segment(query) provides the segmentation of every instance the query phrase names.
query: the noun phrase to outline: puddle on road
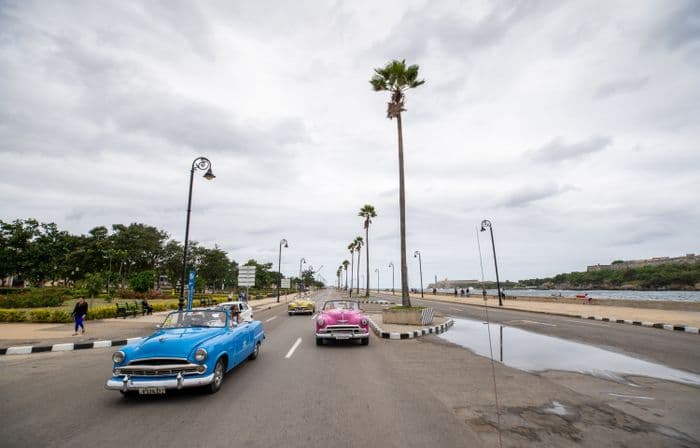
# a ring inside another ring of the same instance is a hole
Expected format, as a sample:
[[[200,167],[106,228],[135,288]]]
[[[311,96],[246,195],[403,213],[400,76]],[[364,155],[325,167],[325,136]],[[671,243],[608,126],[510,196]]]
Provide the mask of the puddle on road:
[[[637,359],[633,357],[613,352],[589,345],[570,341],[497,324],[486,325],[480,321],[454,318],[454,327],[439,336],[443,339],[469,349],[481,356],[490,357],[487,329],[490,327],[494,359],[508,366],[527,371],[539,371],[554,370],[578,372],[621,382],[624,376],[643,376],[700,386],[700,375]]]

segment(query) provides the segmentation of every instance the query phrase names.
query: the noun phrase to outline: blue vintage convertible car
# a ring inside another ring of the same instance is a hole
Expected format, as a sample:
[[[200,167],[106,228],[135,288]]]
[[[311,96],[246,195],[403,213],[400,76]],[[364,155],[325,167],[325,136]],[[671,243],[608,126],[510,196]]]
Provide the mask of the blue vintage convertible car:
[[[224,379],[224,374],[246,359],[254,359],[258,356],[261,344],[265,337],[262,323],[258,321],[237,323],[227,310],[194,310],[170,313],[160,328],[150,336],[113,354],[113,376],[106,383],[106,389],[118,390],[125,394],[137,390],[140,394],[163,393],[168,389],[179,389],[187,387],[205,386],[211,394],[218,391]]]

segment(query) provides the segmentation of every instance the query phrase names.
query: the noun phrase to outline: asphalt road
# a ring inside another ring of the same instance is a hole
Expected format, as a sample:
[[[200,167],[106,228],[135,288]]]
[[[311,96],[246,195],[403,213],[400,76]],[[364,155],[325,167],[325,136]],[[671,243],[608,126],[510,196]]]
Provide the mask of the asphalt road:
[[[641,327],[632,325],[550,315],[539,313],[532,313],[502,309],[488,308],[489,321],[523,329],[529,331],[586,343],[639,358],[700,374],[700,336],[696,334]],[[430,306],[443,314],[470,319],[482,320],[486,318],[484,308],[471,305],[463,305],[430,300],[428,296],[424,299],[412,299],[416,304]]]
[[[124,398],[117,392],[102,389],[111,371],[111,350],[107,349],[3,357],[0,361],[0,443],[3,447],[28,446],[141,446],[352,447],[356,446],[417,447],[497,446],[497,417],[493,389],[491,361],[433,336],[407,341],[386,341],[372,336],[369,346],[343,344],[316,347],[310,316],[287,316],[283,307],[256,313],[256,318],[264,322],[267,336],[259,359],[246,362],[227,375],[221,390],[213,396],[192,389],[159,396]],[[700,390],[694,387],[652,379],[637,379],[633,386],[562,372],[533,374],[496,364],[503,446],[621,446],[697,446]],[[613,398],[610,393],[626,396],[645,394],[645,400]],[[567,412],[561,416],[550,410],[562,404]],[[333,291],[321,291],[319,299],[334,297]],[[290,351],[300,337],[300,345]]]

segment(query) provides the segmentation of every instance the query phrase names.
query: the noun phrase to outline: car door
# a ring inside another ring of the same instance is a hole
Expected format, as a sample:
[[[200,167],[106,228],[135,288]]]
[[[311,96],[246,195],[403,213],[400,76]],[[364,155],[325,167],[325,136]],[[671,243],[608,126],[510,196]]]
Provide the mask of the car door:
[[[252,339],[253,339],[252,329],[249,322],[243,321],[242,323],[238,324],[234,332],[235,333],[234,344],[236,348],[235,363],[238,364],[242,362],[253,352],[254,346]]]

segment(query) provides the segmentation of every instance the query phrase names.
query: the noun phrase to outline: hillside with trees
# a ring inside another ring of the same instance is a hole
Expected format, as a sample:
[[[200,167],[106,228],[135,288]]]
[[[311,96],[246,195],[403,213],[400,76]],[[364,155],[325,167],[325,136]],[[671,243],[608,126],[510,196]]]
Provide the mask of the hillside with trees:
[[[517,284],[521,287],[564,289],[628,289],[651,290],[665,289],[676,290],[695,290],[700,289],[700,263],[688,263],[684,264],[669,264],[626,269],[607,269],[596,271],[562,273],[553,277],[522,280]]]

